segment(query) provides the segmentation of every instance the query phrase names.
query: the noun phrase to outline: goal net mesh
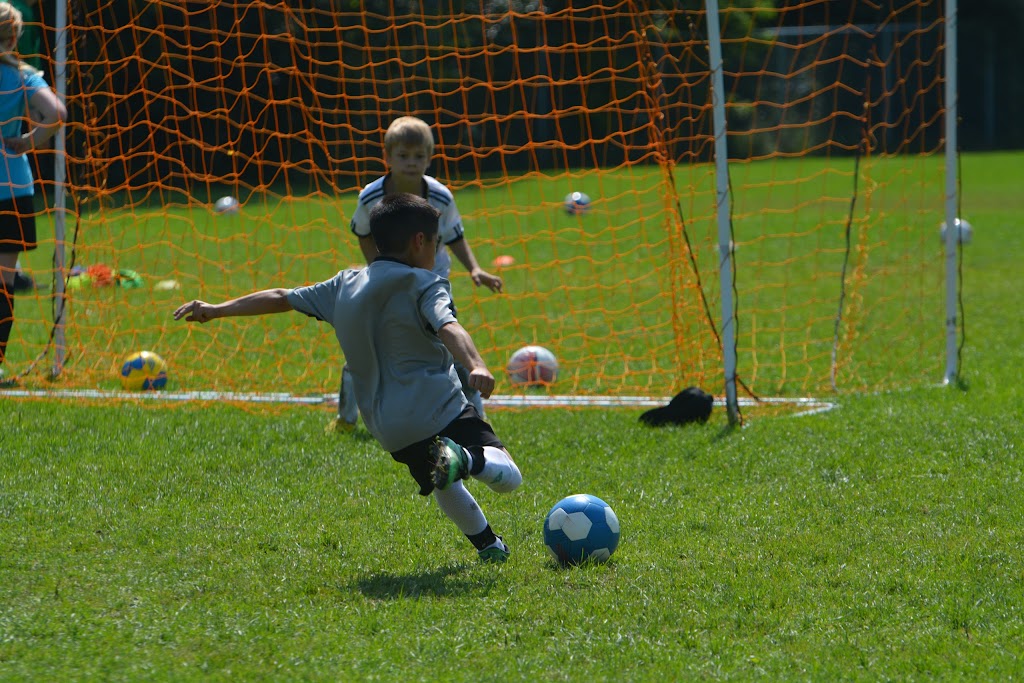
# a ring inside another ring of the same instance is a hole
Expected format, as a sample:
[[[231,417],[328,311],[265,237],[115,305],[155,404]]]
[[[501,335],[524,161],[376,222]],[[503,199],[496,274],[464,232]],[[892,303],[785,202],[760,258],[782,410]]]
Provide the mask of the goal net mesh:
[[[119,364],[129,353],[148,348],[167,359],[173,389],[308,393],[336,391],[343,359],[329,327],[298,314],[220,320],[201,326],[171,321],[173,308],[193,298],[216,302],[263,288],[309,285],[363,261],[349,224],[360,188],[384,174],[383,132],[396,116],[418,115],[435,133],[436,151],[429,172],[452,189],[479,266],[505,280],[501,295],[477,287],[454,258],[451,279],[459,315],[506,393],[518,392],[502,371],[513,350],[534,343],[552,349],[562,365],[554,393],[660,396],[694,384],[720,394],[722,381],[720,264],[707,24],[702,2],[464,2],[311,0],[300,2],[101,1],[73,4],[68,28],[67,105],[68,211],[63,245],[54,240],[53,153],[35,153],[41,246],[21,259],[41,289],[20,293],[6,368],[14,373],[48,351],[53,314],[54,249],[65,248],[68,272],[64,385],[117,389]],[[887,2],[837,11],[838,2],[730,3],[721,10],[728,136],[738,375],[746,391],[769,396],[874,389],[938,380],[944,360],[942,98],[943,18],[935,2]],[[53,32],[43,29],[43,70],[53,83]],[[585,210],[569,213],[563,199],[573,191],[590,196]],[[217,213],[213,203],[227,195],[240,200],[237,213]]]

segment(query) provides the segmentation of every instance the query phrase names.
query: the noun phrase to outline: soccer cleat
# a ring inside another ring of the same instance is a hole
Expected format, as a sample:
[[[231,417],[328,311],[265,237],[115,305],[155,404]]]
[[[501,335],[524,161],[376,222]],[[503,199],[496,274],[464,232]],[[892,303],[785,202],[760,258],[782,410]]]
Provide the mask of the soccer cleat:
[[[335,417],[330,420],[325,429],[325,434],[334,434],[352,432],[355,428],[355,424],[347,422],[340,417]]]
[[[14,272],[13,290],[16,294],[18,292],[31,291],[37,289],[37,286],[34,280],[31,276],[19,269]]]
[[[484,563],[492,563],[496,564],[505,562],[510,557],[510,551],[507,545],[503,541],[502,537],[498,536],[497,541],[498,545],[493,545],[478,551],[479,560]]]
[[[0,367],[0,389],[14,388],[18,386],[18,377],[6,375],[4,369]]]
[[[435,437],[430,447],[431,453],[435,458],[436,463],[432,475],[434,486],[439,490],[443,490],[455,482],[468,476],[470,464],[470,459],[468,454],[462,447],[446,437]]]

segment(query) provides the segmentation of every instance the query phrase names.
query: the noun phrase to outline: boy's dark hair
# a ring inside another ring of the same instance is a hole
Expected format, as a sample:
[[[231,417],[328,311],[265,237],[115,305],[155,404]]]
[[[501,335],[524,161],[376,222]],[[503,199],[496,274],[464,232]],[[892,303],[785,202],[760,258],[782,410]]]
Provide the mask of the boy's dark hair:
[[[413,194],[402,193],[385,197],[370,210],[370,232],[380,254],[395,254],[403,252],[409,243],[417,233],[425,233],[428,238],[434,238],[438,232],[438,221],[440,213],[425,200]]]

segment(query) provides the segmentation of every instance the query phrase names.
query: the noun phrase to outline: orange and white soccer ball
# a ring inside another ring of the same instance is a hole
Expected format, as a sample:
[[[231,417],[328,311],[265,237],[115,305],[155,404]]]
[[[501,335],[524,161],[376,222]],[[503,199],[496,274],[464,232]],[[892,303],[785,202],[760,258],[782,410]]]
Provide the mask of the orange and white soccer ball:
[[[554,354],[544,346],[530,345],[519,349],[512,354],[507,365],[507,373],[513,384],[526,386],[537,385],[551,385],[556,381],[559,368],[558,362]]]

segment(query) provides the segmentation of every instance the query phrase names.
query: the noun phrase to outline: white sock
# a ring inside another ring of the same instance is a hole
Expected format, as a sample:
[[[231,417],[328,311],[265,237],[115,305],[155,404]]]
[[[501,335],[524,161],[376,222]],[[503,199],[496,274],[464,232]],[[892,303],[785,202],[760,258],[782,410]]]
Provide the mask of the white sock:
[[[502,493],[513,491],[522,483],[522,476],[518,468],[508,453],[502,449],[489,446],[483,446],[485,462],[482,471],[478,474],[473,475],[474,478],[485,483],[488,487],[497,492]]]
[[[443,490],[434,489],[434,498],[442,511],[459,529],[464,535],[471,536],[483,532],[489,524],[479,506],[471,494],[465,487],[462,481],[457,481]]]

